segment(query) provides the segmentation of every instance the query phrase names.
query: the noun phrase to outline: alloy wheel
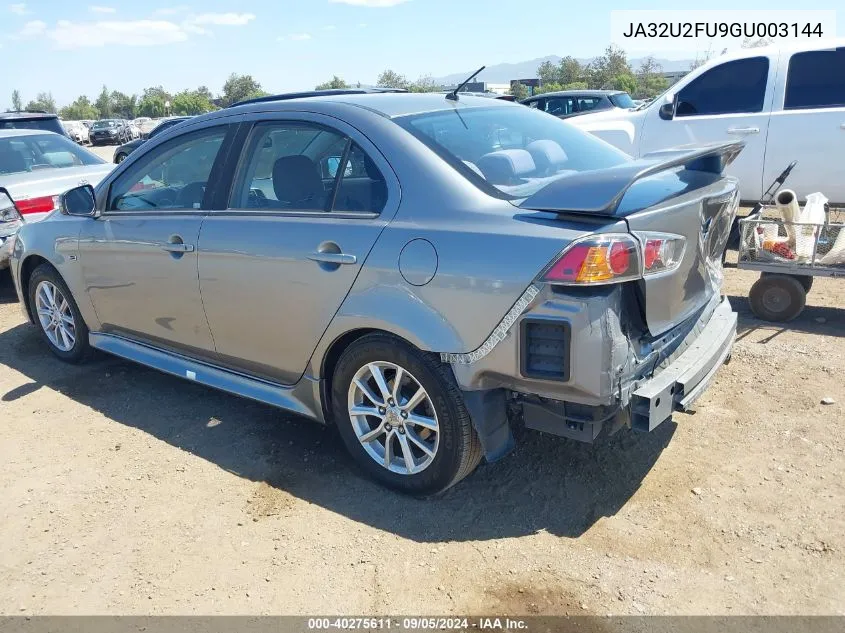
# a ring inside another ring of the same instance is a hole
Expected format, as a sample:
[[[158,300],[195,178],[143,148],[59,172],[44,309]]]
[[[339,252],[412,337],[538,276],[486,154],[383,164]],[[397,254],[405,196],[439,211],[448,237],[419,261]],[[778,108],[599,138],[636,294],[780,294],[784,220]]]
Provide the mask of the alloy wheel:
[[[36,312],[41,326],[50,342],[59,350],[63,352],[69,352],[75,346],[77,329],[72,310],[68,301],[57,287],[49,281],[41,281],[36,288]]]
[[[383,361],[375,361],[366,364],[355,373],[348,391],[348,411],[356,437],[368,455],[377,463],[391,472],[406,475],[418,474],[432,464],[437,453],[440,435],[437,415],[430,396],[420,383],[411,373],[394,363]]]

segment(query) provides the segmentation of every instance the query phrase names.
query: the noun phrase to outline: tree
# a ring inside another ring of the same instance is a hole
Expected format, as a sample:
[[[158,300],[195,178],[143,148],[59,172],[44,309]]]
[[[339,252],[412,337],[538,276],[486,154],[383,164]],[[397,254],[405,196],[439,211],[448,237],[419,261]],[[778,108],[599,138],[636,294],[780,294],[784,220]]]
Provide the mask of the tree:
[[[566,56],[560,62],[558,68],[558,81],[564,85],[583,81],[585,77],[585,69],[578,60],[570,56]]]
[[[429,75],[419,77],[415,82],[408,85],[407,87],[410,92],[422,93],[435,92],[440,89],[440,85],[435,81],[433,77]]]
[[[754,48],[768,46],[772,43],[773,40],[764,37],[755,40],[751,38],[745,38],[741,46],[743,48]]]
[[[593,88],[608,88],[619,84],[630,85],[629,77],[633,78],[633,72],[627,60],[627,56],[624,50],[614,45],[609,45],[603,55],[594,59],[588,66],[586,70],[588,81]]]
[[[113,91],[110,96],[111,110],[114,116],[126,119],[134,119],[137,114],[137,95],[128,96],[118,91]]]
[[[558,83],[559,76],[559,67],[547,60],[540,65],[537,70],[537,75],[541,84],[545,84]]]
[[[95,106],[99,113],[99,118],[110,118],[112,115],[112,104],[110,95],[105,85],[104,85],[100,94],[100,95],[95,102]]]
[[[25,109],[29,111],[43,111],[53,113],[57,112],[57,107],[51,92],[46,93],[42,92],[37,94],[36,99],[30,102],[26,105]]]
[[[82,95],[69,105],[61,109],[60,116],[66,120],[76,120],[97,119],[98,115],[97,108],[92,104],[87,96]]]
[[[21,111],[23,108],[20,92],[16,89],[12,92],[12,111]]]
[[[334,75],[332,79],[326,82],[316,85],[314,90],[341,89],[345,89],[350,88],[350,85],[344,80],[336,75]]]
[[[227,106],[248,99],[268,94],[262,90],[260,83],[255,80],[251,75],[239,75],[233,72],[224,84],[222,97],[223,104]]]
[[[377,79],[376,85],[380,87],[403,89],[407,89],[409,87],[409,83],[406,77],[392,70],[388,69],[380,74]]]
[[[171,108],[172,114],[185,116],[201,114],[215,109],[205,92],[198,89],[194,91],[185,90],[173,96],[171,103]]]
[[[137,113],[141,116],[156,118],[165,116],[165,100],[160,94],[152,94],[143,96],[138,104]]]
[[[510,94],[514,96],[515,100],[520,101],[524,99],[529,97],[529,91],[527,86],[518,81],[511,81]]]
[[[643,60],[636,74],[636,86],[635,91],[631,94],[636,98],[650,98],[656,96],[664,91],[668,88],[669,82],[663,75],[663,67],[655,60],[653,56],[649,56]]]

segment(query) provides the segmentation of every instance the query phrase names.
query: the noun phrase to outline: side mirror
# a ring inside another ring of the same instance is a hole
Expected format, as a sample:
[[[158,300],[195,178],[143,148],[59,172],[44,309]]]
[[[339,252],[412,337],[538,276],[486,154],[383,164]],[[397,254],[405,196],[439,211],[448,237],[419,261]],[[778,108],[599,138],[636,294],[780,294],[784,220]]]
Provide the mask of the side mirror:
[[[671,120],[674,118],[676,111],[677,99],[677,95],[667,95],[665,98],[665,102],[661,105],[658,112],[661,119],[666,120]]]
[[[90,185],[82,185],[67,191],[61,195],[60,202],[60,208],[65,215],[91,217],[95,216],[96,206],[94,188]]]

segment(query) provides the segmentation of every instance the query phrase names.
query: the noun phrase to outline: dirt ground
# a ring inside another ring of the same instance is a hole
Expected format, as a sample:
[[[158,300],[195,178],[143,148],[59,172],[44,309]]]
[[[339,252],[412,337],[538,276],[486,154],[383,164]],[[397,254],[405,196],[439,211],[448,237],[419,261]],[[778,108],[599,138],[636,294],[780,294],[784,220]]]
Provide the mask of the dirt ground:
[[[845,614],[845,337],[845,281],[817,280],[804,315],[785,329],[753,319],[745,298],[755,275],[729,268],[725,287],[740,315],[740,335],[730,364],[722,369],[694,415],[681,415],[645,436],[624,431],[590,446],[529,432],[513,456],[479,471],[438,499],[420,501],[389,493],[363,478],[346,455],[335,432],[278,411],[105,356],[78,368],[55,361],[22,316],[6,272],[0,278],[0,612],[10,614],[659,614]]]

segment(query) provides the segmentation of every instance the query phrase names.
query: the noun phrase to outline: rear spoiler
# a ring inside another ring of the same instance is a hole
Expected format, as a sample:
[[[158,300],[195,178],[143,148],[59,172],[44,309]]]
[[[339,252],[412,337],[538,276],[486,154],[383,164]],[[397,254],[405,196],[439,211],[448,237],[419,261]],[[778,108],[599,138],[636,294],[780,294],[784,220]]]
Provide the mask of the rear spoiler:
[[[554,181],[520,203],[519,207],[528,210],[596,214],[614,216],[626,192],[638,181],[661,172],[683,167],[688,170],[719,174],[735,159],[745,145],[740,141],[713,143],[691,147],[685,146],[652,152],[636,160],[605,169],[577,173]]]

